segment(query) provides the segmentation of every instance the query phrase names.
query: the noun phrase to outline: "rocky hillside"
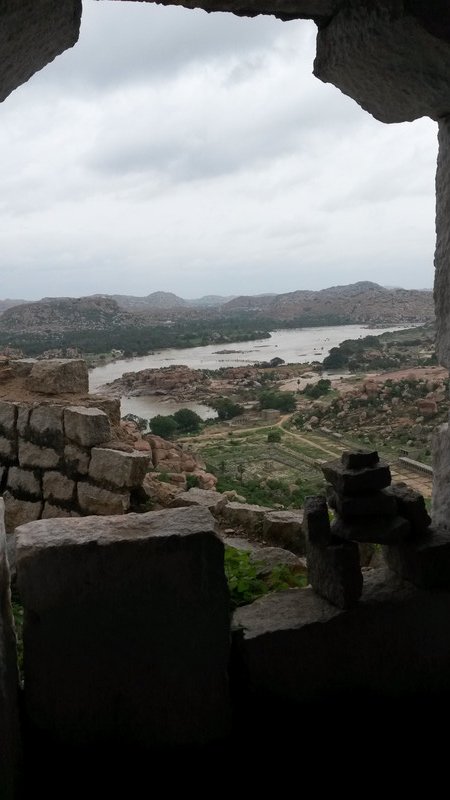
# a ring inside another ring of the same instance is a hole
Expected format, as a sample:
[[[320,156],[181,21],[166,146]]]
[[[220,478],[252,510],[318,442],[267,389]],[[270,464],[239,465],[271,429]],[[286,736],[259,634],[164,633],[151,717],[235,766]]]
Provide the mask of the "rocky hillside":
[[[399,324],[416,321],[428,321],[434,319],[434,310],[432,292],[423,290],[388,289],[371,282],[359,282],[351,285],[331,287],[320,291],[310,291],[304,290],[273,296],[244,296],[236,298],[222,307],[222,313],[246,312],[285,322],[301,318],[305,323],[310,319],[332,319],[335,323],[376,324]]]
[[[122,310],[114,300],[92,296],[80,298],[49,298],[37,302],[27,303],[7,309],[0,317],[0,330],[8,333],[24,331],[28,333],[35,331],[40,333],[49,331],[60,332],[74,330],[102,330],[129,325],[138,325],[139,318]]]

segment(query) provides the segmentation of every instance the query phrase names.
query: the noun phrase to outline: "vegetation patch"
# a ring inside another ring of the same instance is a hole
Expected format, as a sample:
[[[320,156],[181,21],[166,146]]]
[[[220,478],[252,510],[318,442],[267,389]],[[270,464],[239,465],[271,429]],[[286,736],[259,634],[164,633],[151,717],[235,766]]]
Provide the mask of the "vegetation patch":
[[[230,546],[225,546],[225,572],[230,594],[230,604],[232,609],[248,604],[269,592],[279,591],[291,588],[303,588],[308,584],[307,577],[303,574],[298,574],[286,565],[279,565],[275,567],[268,573],[263,563],[253,561],[250,552],[239,550]]]

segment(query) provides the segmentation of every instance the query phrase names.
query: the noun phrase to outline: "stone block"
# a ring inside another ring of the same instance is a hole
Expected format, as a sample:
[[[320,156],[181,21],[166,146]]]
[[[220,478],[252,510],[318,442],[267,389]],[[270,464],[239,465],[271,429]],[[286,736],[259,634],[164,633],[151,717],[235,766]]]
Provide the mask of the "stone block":
[[[339,698],[344,702],[339,707],[342,713],[362,697],[379,698],[389,702],[403,697],[409,709],[413,697],[447,696],[450,680],[450,638],[448,634],[450,614],[450,590],[424,591],[404,582],[384,568],[366,572],[361,600],[350,611],[340,610],[315,594],[312,589],[293,589],[268,595],[236,611],[233,618],[234,637],[235,673],[245,672],[248,689],[254,699],[252,710],[258,707],[265,711],[269,700],[276,704],[285,703],[291,716],[296,703],[310,703],[315,700],[323,701],[321,713],[333,699]]]
[[[10,467],[8,472],[7,487],[14,495],[19,496],[21,495],[30,496],[34,498],[40,498],[42,493],[40,479],[38,478],[33,470],[28,470],[17,467]]]
[[[0,401],[0,434],[8,438],[13,438],[16,430],[17,410],[17,406],[15,403],[4,401]]]
[[[14,360],[9,360],[9,364],[14,373],[15,376],[21,378],[25,377],[29,375],[36,360],[37,359],[29,359],[25,360],[19,359],[12,359]]]
[[[19,462],[21,467],[26,467],[46,469],[53,469],[59,466],[61,459],[60,454],[52,448],[42,447],[33,443],[19,439]]]
[[[96,408],[86,408],[85,407],[69,407],[64,410],[64,425],[66,437],[77,444],[86,447],[92,447],[107,441],[111,438],[111,427],[109,419],[105,412]]]
[[[334,605],[340,608],[350,608],[358,601],[362,593],[363,581],[360,564],[358,545],[353,542],[345,542],[323,546],[307,541],[307,558],[308,578],[314,591]]]
[[[64,446],[63,415],[63,407],[47,405],[40,405],[33,408],[31,412],[27,434],[34,442],[46,447],[51,447],[57,450],[62,450]]]
[[[63,517],[66,518],[74,518],[82,516],[76,511],[63,508],[48,501],[45,502],[42,514],[42,519],[50,519]]]
[[[419,535],[425,532],[429,527],[431,523],[431,519],[426,509],[424,497],[418,492],[404,483],[397,483],[385,490],[395,501],[398,509],[398,513],[409,521],[413,535]]]
[[[95,482],[121,489],[141,486],[150,464],[151,457],[146,453],[133,452],[129,453],[106,448],[93,448],[91,452],[91,458],[89,466],[89,477]]]
[[[5,524],[7,534],[12,533],[16,527],[28,522],[31,522],[39,519],[42,513],[43,505],[42,501],[28,501],[15,498],[9,491],[5,491],[3,497],[5,508]]]
[[[362,543],[365,542],[377,544],[396,544],[405,541],[411,537],[411,527],[409,522],[401,516],[394,517],[360,518],[357,520],[347,521],[337,518],[333,523],[331,527],[332,534],[337,537],[344,540],[349,540]]]
[[[230,502],[223,507],[222,515],[224,520],[232,525],[240,527],[247,531],[258,535],[262,534],[265,513],[272,511],[272,509],[261,506],[236,502]]]
[[[263,519],[263,525],[262,532],[264,540],[280,547],[284,547],[302,555],[305,551],[305,536],[302,525],[303,519],[303,511],[297,511],[281,510],[266,513]]]
[[[43,496],[45,500],[51,500],[63,502],[69,502],[74,500],[75,490],[76,485],[75,481],[70,479],[56,471],[49,471],[44,473],[42,485],[43,487]]]
[[[175,497],[169,506],[172,508],[198,506],[208,508],[214,516],[220,516],[224,507],[228,501],[224,495],[214,490],[205,490],[194,487],[188,491],[183,492]]]
[[[389,467],[385,462],[380,461],[377,466],[364,468],[356,470],[350,469],[346,469],[340,460],[334,460],[322,465],[322,471],[326,479],[335,489],[340,495],[355,495],[383,489],[391,483],[391,475]]]
[[[18,404],[17,427],[17,432],[22,438],[26,438],[28,431],[30,416],[31,416],[32,406],[23,404]]]
[[[303,517],[303,528],[306,540],[318,545],[326,545],[331,543],[331,535],[330,524],[327,505],[325,497],[317,495],[318,496],[310,496],[305,499]]]
[[[6,552],[6,539],[4,521],[4,502],[0,498],[0,743],[0,797],[5,800],[12,800],[18,796],[19,774],[21,758],[21,751],[18,702],[19,692],[19,685],[16,652],[16,639],[11,605],[9,568]]]
[[[450,532],[444,529],[428,529],[428,533],[416,540],[396,546],[383,548],[383,556],[389,568],[403,579],[425,589],[430,589],[443,586],[450,586]]]
[[[80,508],[85,514],[94,515],[116,515],[125,514],[128,510],[130,506],[130,492],[121,493],[116,491],[114,492],[95,486],[86,482],[79,482],[77,486],[77,495]]]
[[[46,520],[22,527],[17,533],[17,567],[20,592],[25,610],[24,642],[25,702],[31,721],[39,730],[51,733],[61,741],[74,744],[123,742],[139,746],[204,744],[223,737],[229,733],[230,715],[227,673],[229,654],[229,598],[224,572],[223,545],[214,532],[214,520],[205,508],[185,508],[167,511],[128,515],[121,518],[94,518]]]
[[[67,472],[71,475],[87,475],[89,466],[90,454],[75,445],[67,444],[64,449],[64,461]]]
[[[121,419],[121,402],[120,398],[105,397],[100,395],[90,395],[87,401],[87,406],[91,408],[96,408],[105,412],[109,419],[112,426],[115,427],[119,427]]]
[[[17,451],[15,441],[12,439],[7,438],[3,436],[0,436],[0,460],[8,462],[13,461],[17,455]]]
[[[37,361],[33,365],[31,371],[26,380],[26,387],[33,392],[50,395],[69,394],[87,395],[89,388],[87,363],[81,359],[54,359]]]
[[[351,496],[344,496],[340,495],[334,490],[332,486],[327,486],[327,500],[330,507],[338,512],[342,519],[350,521],[356,518],[378,516],[396,516],[398,512],[397,502],[392,495],[388,494],[390,487],[380,491]]]
[[[377,451],[352,451],[342,453],[341,458],[341,462],[346,469],[358,469],[376,466],[379,462],[379,456]]]

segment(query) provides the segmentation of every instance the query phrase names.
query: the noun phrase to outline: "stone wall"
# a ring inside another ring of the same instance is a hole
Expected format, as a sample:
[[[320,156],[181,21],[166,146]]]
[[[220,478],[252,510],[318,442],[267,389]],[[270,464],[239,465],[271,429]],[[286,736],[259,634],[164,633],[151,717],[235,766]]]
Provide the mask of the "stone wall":
[[[111,419],[102,408],[66,404],[59,402],[22,402],[0,401],[0,488],[5,503],[7,532],[12,532],[17,525],[43,518],[78,516],[93,514],[124,514],[130,509],[151,462],[151,453],[123,452],[114,447]]]

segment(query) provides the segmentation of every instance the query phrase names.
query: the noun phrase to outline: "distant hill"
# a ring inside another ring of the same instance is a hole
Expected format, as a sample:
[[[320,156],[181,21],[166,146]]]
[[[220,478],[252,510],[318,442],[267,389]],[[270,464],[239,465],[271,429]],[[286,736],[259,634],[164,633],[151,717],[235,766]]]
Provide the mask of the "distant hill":
[[[236,313],[245,311],[257,317],[261,316],[282,322],[288,322],[300,319],[306,324],[311,320],[330,319],[329,324],[399,324],[421,321],[431,321],[434,317],[433,292],[422,290],[387,289],[375,283],[364,281],[349,285],[332,287],[318,291],[303,290],[272,296],[240,296],[222,306],[222,313]]]
[[[114,300],[95,296],[78,298],[47,298],[43,300],[31,303],[23,303],[8,309],[0,316],[0,331],[7,332],[24,332],[29,333],[61,332],[75,330],[106,330],[112,328],[138,324],[135,316],[122,310]]]
[[[10,308],[25,303],[26,301],[19,299],[12,299],[6,298],[8,299],[0,300],[0,315],[5,311]]]

